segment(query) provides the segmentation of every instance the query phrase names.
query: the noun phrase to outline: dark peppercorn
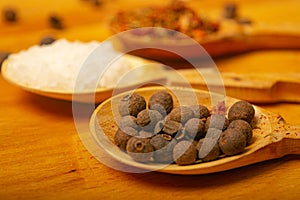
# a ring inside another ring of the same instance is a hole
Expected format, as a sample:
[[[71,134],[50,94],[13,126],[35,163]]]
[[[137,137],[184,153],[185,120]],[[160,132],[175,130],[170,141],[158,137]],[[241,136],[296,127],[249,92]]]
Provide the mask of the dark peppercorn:
[[[160,149],[167,145],[170,141],[171,140],[167,140],[162,134],[158,134],[151,138],[150,142],[154,148],[156,150]]]
[[[5,60],[8,58],[9,54],[8,52],[0,52],[0,69],[2,65],[2,64],[4,61]]]
[[[155,126],[159,121],[163,120],[163,117],[158,111],[154,110],[142,110],[142,111],[138,113],[137,118],[137,124],[145,130],[150,131],[154,131]]]
[[[144,138],[132,137],[128,140],[127,144],[126,149],[128,153],[135,161],[142,162],[147,162],[151,161],[153,155],[154,147],[151,145],[150,140],[149,138]]]
[[[139,137],[144,138],[151,138],[154,134],[153,133],[149,131],[148,131],[143,130],[139,131]]]
[[[222,134],[222,130],[215,128],[209,128],[206,133],[205,139],[206,138],[218,139],[217,140],[219,139],[221,134]]]
[[[64,28],[64,26],[62,22],[62,20],[59,16],[55,15],[50,15],[49,18],[49,22],[51,27],[55,29],[59,29],[60,30]]]
[[[195,119],[196,118],[197,118],[201,119],[206,118],[210,116],[210,112],[208,108],[206,106],[200,105],[194,105],[190,106],[190,107],[193,111]]]
[[[150,113],[150,111],[145,109],[138,113],[137,118],[137,123],[140,127],[144,127],[149,124],[150,124],[151,120]]]
[[[211,115],[211,116],[207,118],[206,125],[206,131],[209,128],[216,128],[221,130],[225,130],[228,126],[229,125],[229,121],[227,117],[225,115],[221,114],[215,114]]]
[[[11,8],[4,8],[3,11],[2,16],[3,14],[3,19],[7,22],[11,22],[9,23],[16,22],[18,20],[17,13],[15,9]]]
[[[235,155],[240,153],[243,152],[246,146],[246,138],[245,136],[240,130],[236,129],[226,129],[221,135],[218,143],[221,150],[225,155]]]
[[[155,162],[167,163],[171,163],[174,162],[173,156],[173,152],[174,148],[177,143],[177,141],[173,139],[174,140],[168,140],[162,135],[157,135],[162,137],[159,137],[164,139],[157,139],[159,138],[158,136],[155,140],[157,141],[153,141],[152,145],[154,146],[155,145],[157,147],[154,147],[155,149],[154,153],[153,158]],[[154,139],[154,138],[155,137],[151,138]]]
[[[131,127],[137,130],[139,128],[138,124],[137,126],[136,117],[129,115],[125,115],[127,116],[124,116],[119,120],[118,125],[120,128],[125,127]]]
[[[227,3],[224,7],[223,16],[224,18],[231,19],[235,19],[237,16],[237,8],[236,4],[231,3]]]
[[[165,91],[159,91],[155,93],[150,97],[148,104],[149,109],[156,110],[158,111],[164,116],[170,112],[173,108],[173,100],[172,95]]]
[[[40,40],[40,41],[39,45],[43,46],[41,45],[47,45],[51,44],[57,40],[53,37],[51,36],[46,36],[44,37]]]
[[[136,93],[132,93],[123,97],[120,102],[118,107],[120,115],[123,116],[127,115],[131,115],[136,117],[140,111],[146,109],[146,102],[143,96],[140,95]]]
[[[184,125],[189,119],[194,117],[194,115],[193,111],[190,107],[186,106],[181,106],[173,109],[167,116],[167,118],[171,120],[176,121]]]
[[[163,125],[163,127],[162,131],[167,134],[173,136],[176,134],[181,132],[182,128],[181,122],[180,124],[179,122],[168,119],[166,119]]]
[[[191,164],[195,162],[197,158],[197,152],[196,147],[192,141],[184,140],[176,144],[173,151],[173,157],[175,162],[179,165],[186,165]]]
[[[218,158],[220,154],[220,149],[218,144],[218,140],[206,137],[206,138],[201,139],[198,143],[196,147],[196,148],[198,151],[198,158],[204,161],[210,161],[214,160]]]
[[[186,123],[184,127],[184,133],[186,138],[194,140],[199,140],[199,139],[204,137],[205,135],[205,125],[203,121],[201,119],[197,118],[190,118]]]
[[[126,150],[127,143],[130,138],[138,135],[138,132],[134,129],[131,127],[123,127],[122,129],[118,129],[114,136],[114,142],[117,146],[123,150]]]
[[[86,1],[90,3],[95,6],[98,6],[102,5],[103,1],[102,3],[102,0],[83,0],[81,1]]]
[[[232,128],[241,130],[245,135],[246,137],[247,145],[250,144],[252,138],[253,132],[252,133],[252,128],[249,123],[243,120],[235,120],[233,121],[229,124],[228,129]]]
[[[249,103],[245,101],[239,101],[235,103],[234,103],[230,108],[228,112],[228,117],[229,121],[231,121],[239,119],[244,120],[249,123],[251,123],[252,119],[254,118],[255,112],[254,107]]]

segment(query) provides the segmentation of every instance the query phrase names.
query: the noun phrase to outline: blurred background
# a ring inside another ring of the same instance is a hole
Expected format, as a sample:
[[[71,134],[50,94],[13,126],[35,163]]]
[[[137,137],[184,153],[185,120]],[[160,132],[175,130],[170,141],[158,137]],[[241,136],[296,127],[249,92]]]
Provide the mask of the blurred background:
[[[109,29],[108,22],[119,10],[135,10],[145,6],[154,5],[166,5],[171,1],[145,0],[141,1],[131,0],[55,0],[48,1],[30,0],[0,0],[1,17],[0,24],[0,51],[15,52],[40,42],[41,38],[48,36],[52,36],[56,38],[66,38],[70,40],[78,40],[85,41],[96,40],[100,41],[103,40],[112,34]],[[237,5],[239,15],[255,22],[262,22],[270,24],[277,24],[282,25],[287,24],[295,24],[299,23],[299,0],[289,0],[285,1],[277,0],[265,0],[261,1],[255,0],[237,0],[233,1],[223,0],[186,0],[185,3],[197,12],[202,15],[217,19],[222,15],[224,4],[233,3]],[[7,20],[5,15],[9,15],[12,20]],[[6,14],[7,10],[14,13]]]

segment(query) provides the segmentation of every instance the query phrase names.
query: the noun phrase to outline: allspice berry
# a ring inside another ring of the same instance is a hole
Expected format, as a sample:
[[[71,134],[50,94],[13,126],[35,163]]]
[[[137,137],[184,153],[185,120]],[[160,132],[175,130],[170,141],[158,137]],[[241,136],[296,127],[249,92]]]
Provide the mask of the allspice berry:
[[[120,102],[118,107],[120,115],[123,116],[127,115],[131,115],[136,117],[140,111],[146,109],[146,102],[144,97],[136,93],[132,93],[123,97]]]
[[[147,110],[145,109],[138,113],[137,118],[137,124],[143,129],[149,131],[154,131],[155,126],[159,121],[163,120],[163,117],[158,111],[154,110]]]
[[[150,140],[149,138],[144,138],[132,137],[128,140],[126,148],[127,152],[135,161],[142,162],[147,162],[151,161],[153,155],[154,147],[151,145]]]
[[[222,133],[222,130],[215,128],[209,128],[206,132],[205,138],[210,138],[218,140],[220,137]]]
[[[206,125],[206,131],[209,128],[216,128],[221,130],[225,130],[228,126],[229,125],[229,121],[228,119],[225,115],[221,114],[212,114],[211,116],[207,118]]]
[[[246,136],[240,130],[236,129],[226,129],[221,135],[218,143],[221,150],[224,154],[229,156],[238,154],[244,151],[244,150],[246,146]]]
[[[165,133],[172,136],[176,135],[176,134],[181,132],[182,128],[182,127],[181,123],[178,122],[173,120],[167,119],[166,119],[163,124],[163,128],[162,129],[163,133]]]
[[[196,147],[192,141],[187,140],[183,140],[181,141],[175,145],[173,152],[173,157],[175,162],[179,165],[186,165],[191,164],[195,162],[197,158],[197,152]]]
[[[235,103],[231,106],[228,112],[228,117],[229,121],[231,121],[239,119],[244,120],[249,123],[251,123],[252,119],[253,119],[255,114],[255,110],[253,106],[249,103],[247,101],[243,101],[243,100]]]
[[[243,120],[234,120],[229,124],[228,129],[234,128],[232,129],[237,129],[241,131],[245,134],[246,138],[247,145],[250,144],[252,139],[253,133],[251,125],[247,122]]]
[[[153,136],[150,141],[150,142],[154,148],[156,150],[160,149],[167,145],[170,141],[171,140],[166,139],[162,134],[158,134],[158,135]]]
[[[173,108],[173,99],[170,93],[169,93],[165,91],[159,91],[155,93],[149,98],[148,105],[149,109],[153,110],[157,110],[158,111],[164,116],[168,114]]]
[[[197,118],[201,119],[206,118],[210,116],[210,112],[208,108],[206,106],[200,105],[194,105],[190,106],[190,107],[193,111],[195,119],[196,118]]]
[[[122,128],[123,127],[131,127],[135,129],[137,129],[140,127],[137,125],[137,121],[136,117],[129,115],[125,115],[127,116],[124,116],[120,119],[118,123],[118,127]]]
[[[184,125],[189,119],[194,117],[194,115],[193,111],[190,107],[186,106],[181,106],[179,107],[175,107],[167,116],[167,118],[171,120],[176,121]]]
[[[177,142],[175,139],[171,140],[167,140],[167,139],[162,136],[162,138],[164,138],[164,141],[157,141],[154,143],[152,143],[152,145],[156,145],[155,152],[154,150],[153,158],[155,162],[164,163],[173,163],[174,161],[173,156],[173,152],[174,148],[177,143]]]
[[[198,158],[204,161],[210,161],[214,160],[218,158],[220,154],[220,148],[218,144],[218,140],[210,138],[204,138],[200,140],[196,146],[196,148],[198,151]]]
[[[134,128],[130,127],[124,127],[121,129],[119,128],[115,134],[114,137],[114,142],[117,146],[123,150],[126,150],[127,143],[130,138],[138,135],[138,133]]]
[[[205,135],[205,125],[203,121],[201,119],[197,118],[190,118],[186,123],[184,127],[184,131],[185,137],[186,137],[193,140],[198,140],[204,137]]]

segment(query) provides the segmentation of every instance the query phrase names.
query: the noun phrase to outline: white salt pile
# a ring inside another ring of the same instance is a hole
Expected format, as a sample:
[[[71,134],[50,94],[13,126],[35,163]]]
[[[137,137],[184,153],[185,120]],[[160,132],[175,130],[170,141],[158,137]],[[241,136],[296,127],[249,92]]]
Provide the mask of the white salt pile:
[[[51,90],[74,91],[75,85],[80,85],[80,89],[83,90],[95,89],[95,79],[97,79],[97,87],[114,87],[117,83],[122,74],[124,74],[134,68],[135,63],[128,61],[125,57],[121,57],[120,53],[115,51],[110,43],[102,43],[101,48],[105,55],[98,55],[96,60],[90,60],[96,58],[90,58],[89,55],[101,44],[98,42],[91,42],[85,43],[77,41],[73,42],[64,39],[60,39],[49,45],[40,46],[36,45],[28,49],[15,54],[11,54],[8,59],[6,73],[13,81],[31,88],[46,90]],[[82,69],[85,65],[88,57],[89,59],[89,63],[94,65],[93,67],[83,70],[86,76],[78,81],[77,79],[79,72],[82,73]],[[99,72],[94,72],[93,69],[101,69],[100,70],[108,69],[101,79],[98,84]],[[120,58],[107,67],[107,60],[104,60],[109,57],[112,58]]]

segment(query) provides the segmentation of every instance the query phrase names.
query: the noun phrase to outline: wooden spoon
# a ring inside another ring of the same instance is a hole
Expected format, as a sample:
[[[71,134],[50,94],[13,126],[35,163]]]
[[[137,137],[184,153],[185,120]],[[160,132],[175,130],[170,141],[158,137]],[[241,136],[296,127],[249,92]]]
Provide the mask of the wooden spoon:
[[[120,118],[118,111],[118,103],[122,97],[132,92],[132,90],[124,93],[114,96],[98,106],[94,112],[90,120],[90,131],[97,145],[112,157],[121,163],[129,166],[146,170],[177,174],[204,174],[223,171],[263,161],[281,157],[290,154],[300,154],[300,127],[295,127],[285,123],[281,116],[267,111],[258,107],[254,106],[256,114],[252,124],[253,128],[253,141],[245,150],[242,154],[228,157],[224,157],[214,161],[209,162],[197,163],[191,165],[181,166],[174,164],[167,164],[169,165],[150,163],[140,163],[135,161],[127,154],[113,144],[113,139],[114,135],[117,130],[117,122]],[[211,108],[213,98],[218,98],[223,99],[221,95],[200,90],[179,88],[168,88],[175,100],[175,105],[179,105],[180,98],[180,105],[194,103],[191,97],[195,96],[197,102]],[[153,93],[159,90],[167,90],[163,87],[146,87],[134,91],[142,95],[148,100]],[[238,100],[233,98],[226,97],[226,106],[228,107]]]
[[[205,80],[210,80],[212,87],[225,87],[226,93],[229,96],[249,101],[255,103],[263,103],[286,102],[300,102],[300,96],[299,92],[300,86],[300,74],[290,73],[278,74],[280,73],[243,74],[224,72],[220,74],[222,78],[223,82],[221,85],[219,81],[216,81],[213,85],[215,75],[204,69],[200,70],[200,72],[203,71],[202,75],[194,69],[182,69],[176,71],[187,79],[192,86],[196,89],[202,89],[207,90],[207,84]],[[176,78],[172,79],[172,76],[169,72],[169,79],[172,83],[170,84],[179,86],[182,85]]]
[[[135,84],[124,86],[118,86],[117,90],[122,90],[124,91],[135,88],[138,86],[146,86],[159,84],[172,86],[183,86],[189,83],[193,88],[207,90],[207,79],[210,83],[210,87],[219,88],[225,88],[227,95],[233,97],[257,103],[284,102],[300,102],[300,95],[298,91],[300,90],[300,74],[278,74],[274,73],[262,74],[247,74],[225,73],[221,73],[222,82],[220,82],[220,78],[214,69],[209,68],[191,69],[186,69],[174,70],[156,62],[152,62],[134,56],[126,55],[127,59],[135,62],[137,68],[141,66],[140,73],[137,73]],[[99,103],[109,98],[112,94],[115,88],[98,88],[94,91],[84,91],[75,93],[72,91],[48,89],[46,88],[37,89],[32,85],[25,84],[17,80],[14,76],[7,73],[7,62],[10,60],[6,60],[3,64],[2,69],[2,76],[11,83],[18,86],[27,91],[40,95],[52,98],[72,101],[72,100],[81,102],[92,103]]]
[[[300,26],[296,24],[278,25],[270,25],[261,23],[247,24],[240,24],[233,20],[222,20],[220,23],[221,29],[216,33],[206,36],[200,41],[195,41],[187,36],[183,35],[178,39],[168,36],[161,38],[148,36],[144,34],[140,35],[135,34],[136,30],[127,31],[115,36],[115,48],[124,52],[129,52],[134,55],[140,56],[146,58],[159,61],[165,64],[172,65],[178,67],[182,67],[182,65],[176,65],[177,61],[185,62],[185,59],[201,59],[206,56],[217,57],[247,52],[256,50],[279,49],[300,49]],[[199,44],[207,51],[199,51]],[[146,30],[150,28],[142,28]],[[185,65],[183,66],[187,67],[190,65]]]

